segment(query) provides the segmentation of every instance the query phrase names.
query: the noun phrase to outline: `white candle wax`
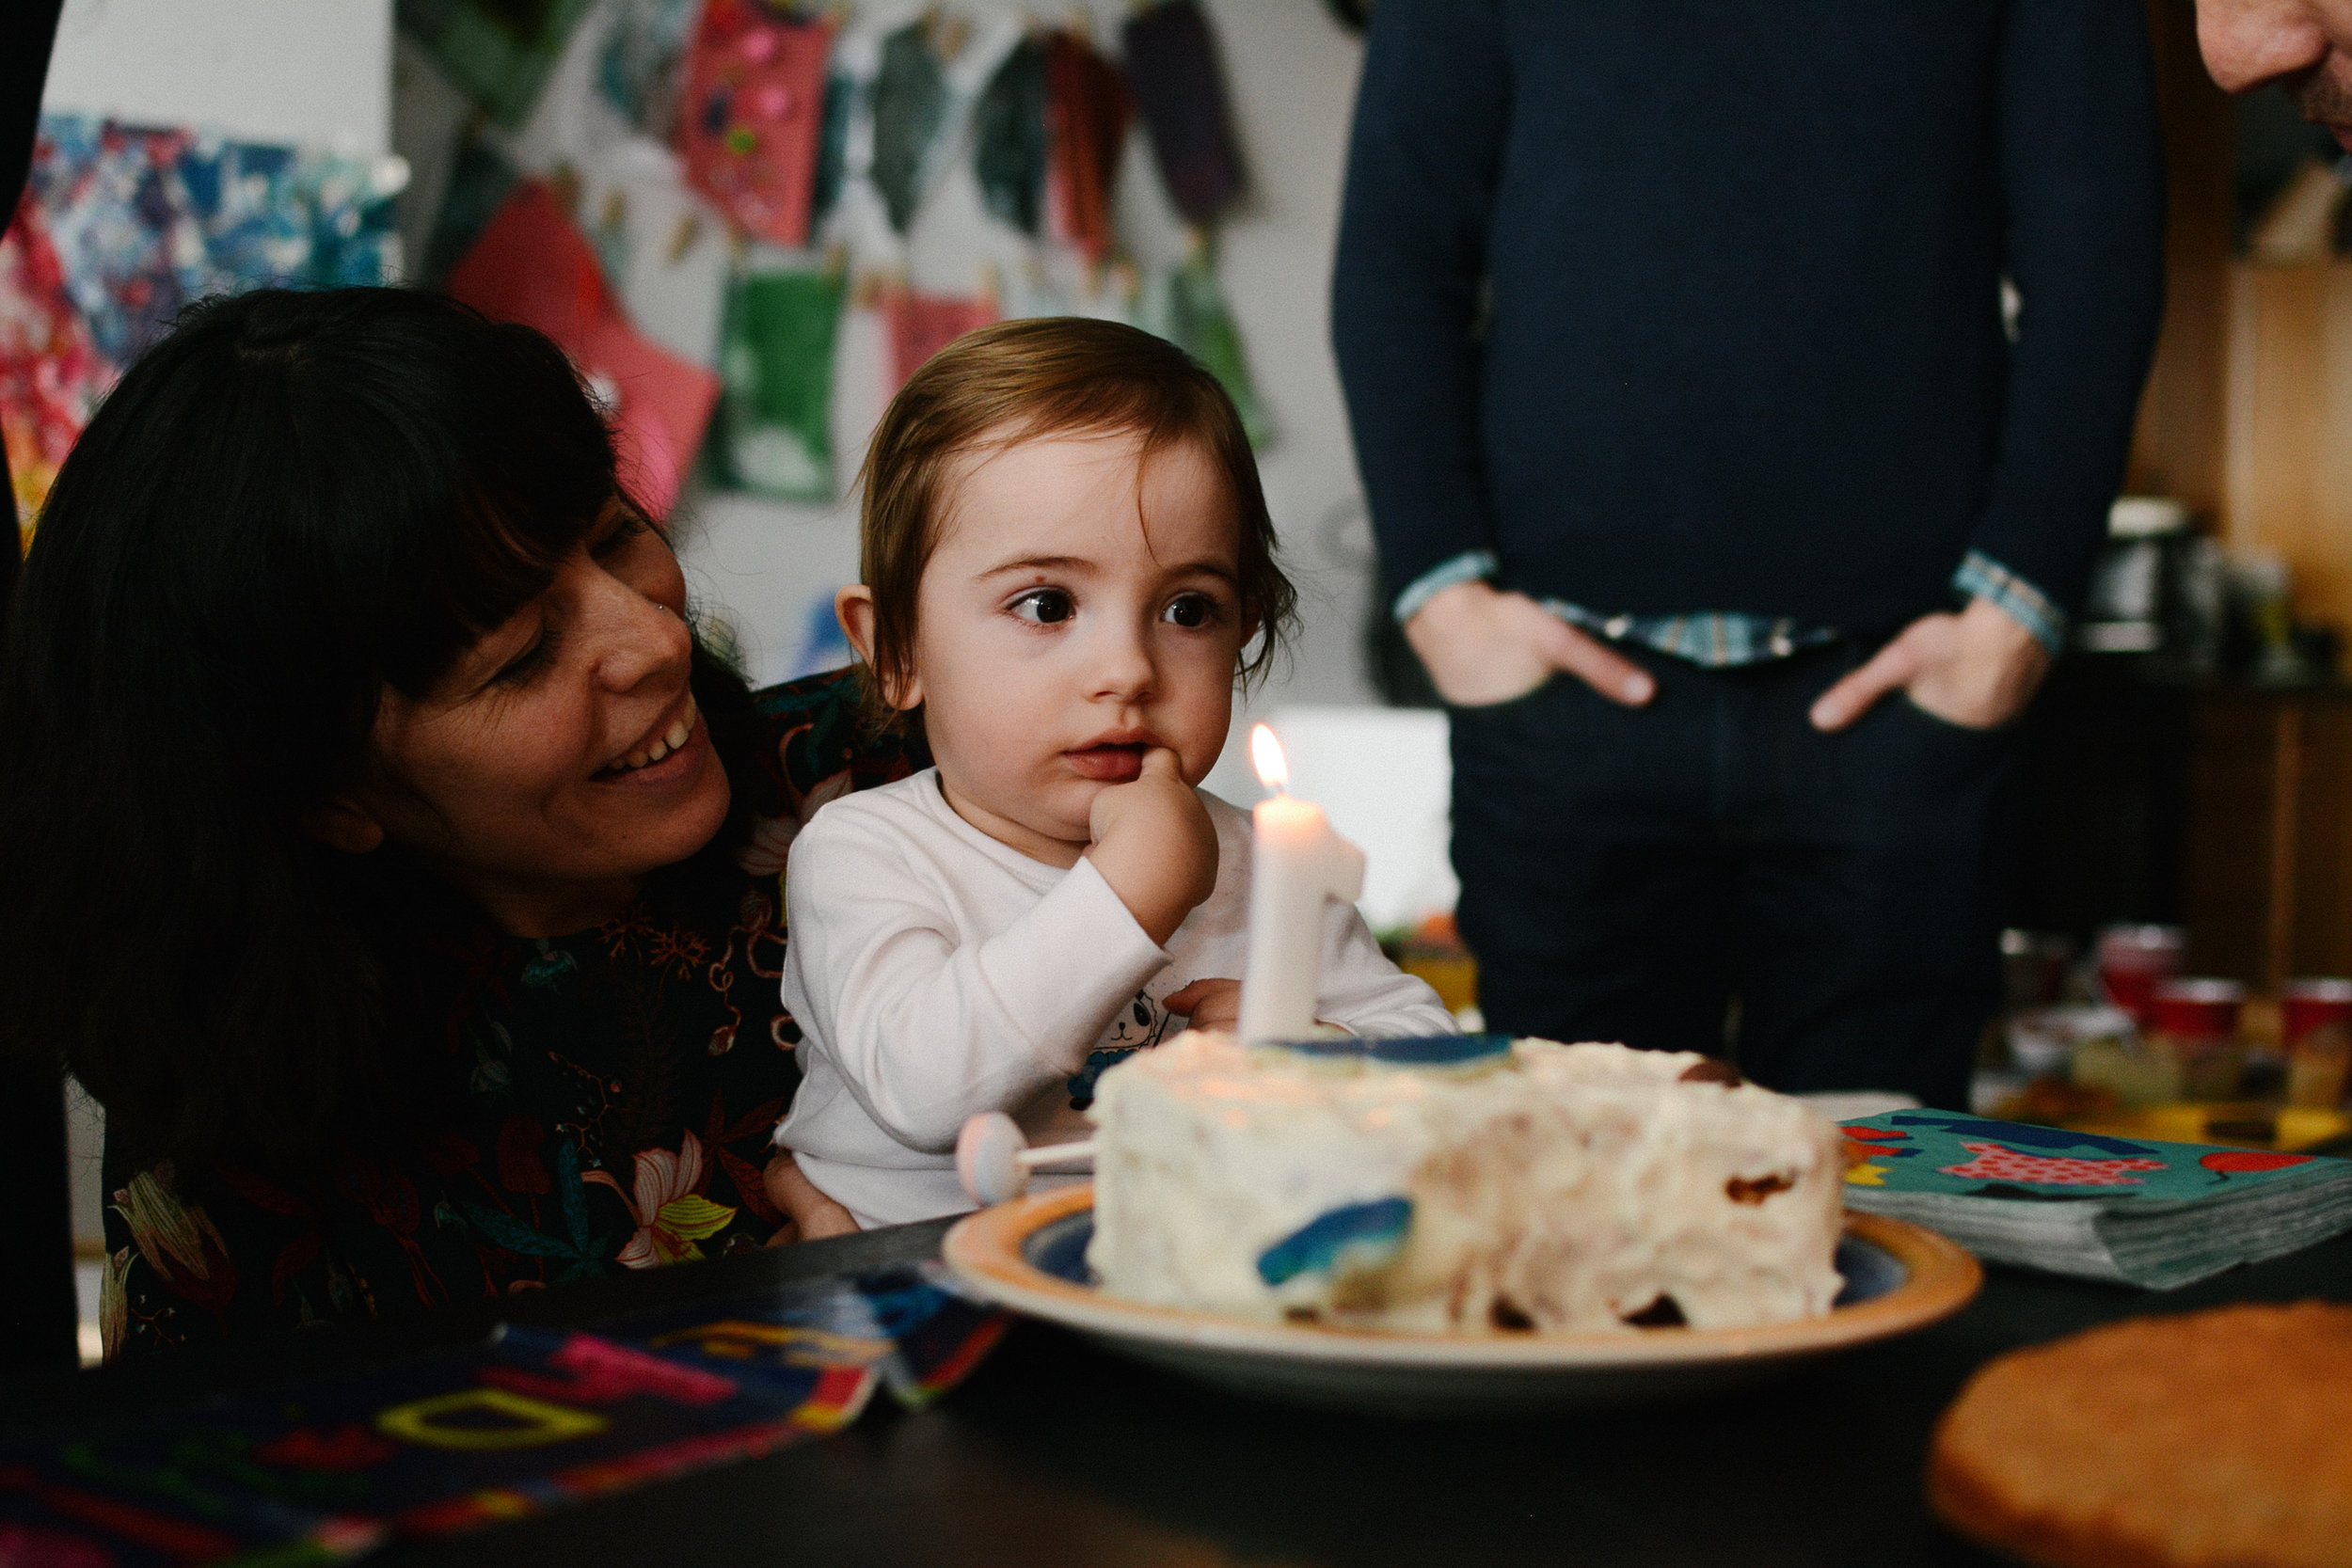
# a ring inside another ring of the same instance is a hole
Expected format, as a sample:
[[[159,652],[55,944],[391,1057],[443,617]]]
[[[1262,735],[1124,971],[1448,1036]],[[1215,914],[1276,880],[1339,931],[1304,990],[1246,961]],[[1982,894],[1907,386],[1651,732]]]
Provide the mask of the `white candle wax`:
[[[1321,807],[1279,793],[1255,806],[1247,962],[1240,1002],[1240,1037],[1247,1041],[1308,1037],[1315,1034],[1325,901],[1332,898],[1350,903],[1360,895],[1365,861],[1361,851],[1331,830]]]

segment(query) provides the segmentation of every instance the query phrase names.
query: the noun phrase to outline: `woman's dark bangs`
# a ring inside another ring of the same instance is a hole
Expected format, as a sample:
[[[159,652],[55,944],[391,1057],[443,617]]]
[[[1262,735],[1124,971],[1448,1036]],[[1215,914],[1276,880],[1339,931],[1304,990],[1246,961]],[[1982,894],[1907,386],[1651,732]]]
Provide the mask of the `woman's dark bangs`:
[[[386,651],[384,678],[409,697],[423,696],[467,647],[508,620],[548,588],[563,561],[585,539],[618,491],[612,438],[571,368],[552,343],[525,328],[495,327],[501,354],[488,355],[473,419],[445,433],[451,449],[437,468],[449,476],[430,503],[433,518],[413,562],[421,579],[408,601],[432,608],[421,623],[395,632]]]

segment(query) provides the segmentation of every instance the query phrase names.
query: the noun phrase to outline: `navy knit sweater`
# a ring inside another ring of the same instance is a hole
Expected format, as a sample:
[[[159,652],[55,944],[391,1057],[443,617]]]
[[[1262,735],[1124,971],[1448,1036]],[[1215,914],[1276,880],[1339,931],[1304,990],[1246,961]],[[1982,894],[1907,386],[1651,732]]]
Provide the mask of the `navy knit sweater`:
[[[1383,0],[1375,13],[1354,131],[1334,291],[1334,338],[1390,596],[1464,551],[1494,551],[1502,585],[1609,612],[1736,611],[1879,634],[1951,601],[1949,578],[1969,550],[1981,550],[2069,608],[2079,599],[2120,474],[2161,307],[2164,193],[2141,0]],[[2015,343],[2004,336],[1999,285],[2006,273],[2024,299]]]

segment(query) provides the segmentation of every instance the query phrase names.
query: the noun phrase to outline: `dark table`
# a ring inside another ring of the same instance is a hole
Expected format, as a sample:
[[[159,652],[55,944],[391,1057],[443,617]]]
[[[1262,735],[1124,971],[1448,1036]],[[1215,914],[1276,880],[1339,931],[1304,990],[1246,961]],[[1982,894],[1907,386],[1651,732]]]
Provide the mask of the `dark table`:
[[[1399,1420],[1248,1402],[1127,1362],[1059,1329],[1023,1323],[964,1385],[929,1411],[908,1415],[881,1399],[852,1430],[829,1439],[468,1537],[398,1546],[369,1561],[389,1564],[678,1562],[864,1564],[1450,1565],[1492,1564],[1966,1564],[1985,1560],[1931,1523],[1920,1497],[1931,1425],[1972,1370],[1997,1353],[2129,1315],[2316,1296],[2352,1302],[2352,1234],[2303,1253],[2162,1294],[1994,1269],[1980,1297],[1958,1316],[1915,1335],[1821,1361],[1781,1381],[1696,1403],[1513,1420]],[[311,1335],[297,1354],[188,1377],[211,1385],[301,1376],[306,1369],[480,1335],[495,1318],[575,1326],[781,1280],[932,1255],[945,1225],[927,1225],[611,1280],[372,1334]],[[190,1390],[146,1369],[84,1374],[64,1404],[87,1409],[166,1401]]]

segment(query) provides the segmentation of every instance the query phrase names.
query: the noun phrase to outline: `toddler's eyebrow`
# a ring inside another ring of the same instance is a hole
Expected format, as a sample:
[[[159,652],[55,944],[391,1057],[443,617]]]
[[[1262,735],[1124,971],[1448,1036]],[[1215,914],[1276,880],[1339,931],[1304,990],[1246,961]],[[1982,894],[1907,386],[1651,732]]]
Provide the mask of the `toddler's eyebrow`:
[[[1100,570],[1098,562],[1087,558],[1072,556],[1035,556],[1006,562],[987,569],[979,575],[982,580],[1005,574],[1036,571],[1090,573]],[[1170,575],[1204,575],[1216,578],[1230,585],[1238,583],[1238,574],[1233,568],[1215,559],[1182,563],[1168,569]]]
[[[1070,556],[1035,556],[1007,562],[990,568],[980,575],[984,578],[1008,573],[1039,570],[1045,571],[1091,571],[1096,569],[1096,563],[1085,558]]]

